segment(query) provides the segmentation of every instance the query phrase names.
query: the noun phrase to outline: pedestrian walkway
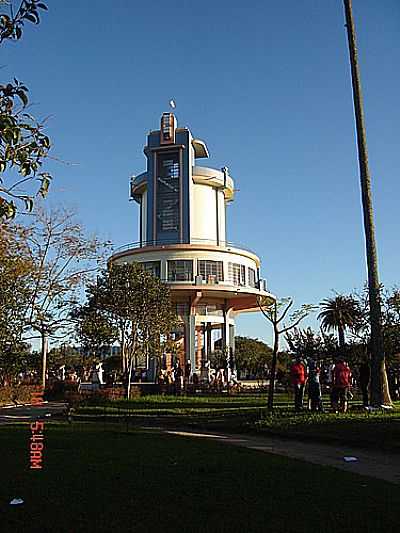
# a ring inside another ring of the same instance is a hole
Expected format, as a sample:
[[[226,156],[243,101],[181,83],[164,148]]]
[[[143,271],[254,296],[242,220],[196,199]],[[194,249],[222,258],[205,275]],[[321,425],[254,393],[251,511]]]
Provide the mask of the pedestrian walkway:
[[[263,436],[243,434],[208,433],[173,430],[164,429],[164,433],[185,437],[209,439],[231,445],[239,446],[261,452],[275,454],[301,460],[320,465],[328,465],[343,470],[388,481],[392,483],[400,484],[400,454],[386,453],[378,451],[330,444],[310,442],[303,442],[271,436]],[[350,458],[357,458],[356,462]]]
[[[66,412],[66,404],[58,402],[45,402],[40,405],[33,405],[29,404],[17,406],[6,406],[0,407],[0,425],[28,421],[31,419],[35,419],[39,417],[43,417],[62,414]]]

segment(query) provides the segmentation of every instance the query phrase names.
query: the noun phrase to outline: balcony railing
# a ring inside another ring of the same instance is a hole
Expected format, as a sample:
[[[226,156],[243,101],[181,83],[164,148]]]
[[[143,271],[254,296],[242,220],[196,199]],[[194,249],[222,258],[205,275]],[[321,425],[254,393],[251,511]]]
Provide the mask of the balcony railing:
[[[219,280],[211,279],[215,276],[208,276],[207,278],[203,278],[201,275],[197,275],[192,278],[185,280],[178,280],[180,281],[173,280],[163,277],[156,276],[161,282],[172,285],[183,285],[206,286],[215,286],[219,285],[221,288],[226,287],[237,289],[254,289],[266,292],[268,292],[266,279],[261,279],[257,281],[255,285],[244,284],[238,285],[234,283],[230,280]]]
[[[121,252],[133,250],[141,248],[155,247],[159,247],[173,245],[177,244],[204,245],[208,245],[215,246],[226,249],[229,248],[234,248],[243,250],[251,253],[256,255],[254,251],[246,246],[228,241],[220,241],[209,239],[199,239],[195,238],[190,240],[190,242],[178,241],[175,239],[168,240],[140,241],[127,244],[117,248],[114,252],[113,255]]]

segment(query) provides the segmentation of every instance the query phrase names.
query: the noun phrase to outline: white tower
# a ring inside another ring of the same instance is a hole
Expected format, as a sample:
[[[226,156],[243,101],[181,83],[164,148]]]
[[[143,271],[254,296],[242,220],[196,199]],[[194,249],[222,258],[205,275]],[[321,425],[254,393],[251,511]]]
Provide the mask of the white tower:
[[[260,278],[260,260],[253,252],[228,242],[226,238],[226,205],[234,199],[234,184],[227,167],[220,170],[196,165],[196,159],[209,157],[205,142],[193,138],[188,128],[177,128],[175,116],[171,113],[163,113],[160,129],[149,133],[144,151],[147,158],[147,171],[131,180],[131,196],[139,205],[139,242],[124,246],[111,257],[116,263],[133,261],[140,262],[144,268],[168,283],[177,312],[182,322],[179,359],[182,366],[190,360],[191,372],[201,376],[212,353],[219,349],[226,355],[226,372],[234,367],[235,316],[241,312],[258,311],[257,296],[263,296],[271,305],[276,298],[266,290],[266,282]]]

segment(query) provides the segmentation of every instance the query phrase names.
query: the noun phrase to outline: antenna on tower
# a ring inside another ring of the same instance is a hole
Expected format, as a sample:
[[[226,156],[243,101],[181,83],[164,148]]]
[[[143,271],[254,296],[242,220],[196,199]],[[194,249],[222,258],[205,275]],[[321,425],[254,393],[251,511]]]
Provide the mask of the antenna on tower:
[[[224,190],[227,186],[227,179],[229,171],[228,167],[225,166],[221,168],[222,173],[223,171],[224,181]]]

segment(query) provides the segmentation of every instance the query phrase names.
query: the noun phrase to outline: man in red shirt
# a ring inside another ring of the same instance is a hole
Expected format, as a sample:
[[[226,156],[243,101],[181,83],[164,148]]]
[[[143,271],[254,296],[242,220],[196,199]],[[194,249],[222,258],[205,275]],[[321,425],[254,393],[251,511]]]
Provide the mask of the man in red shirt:
[[[306,367],[301,358],[297,357],[295,362],[292,365],[290,369],[290,374],[291,380],[294,390],[295,411],[299,411],[303,409],[304,390],[307,379],[307,372]]]
[[[336,363],[333,370],[332,375],[333,380],[332,385],[332,407],[334,412],[338,412],[338,407],[341,412],[347,412],[348,403],[347,400],[349,391],[351,384],[351,371],[347,363],[343,358],[339,358]]]

